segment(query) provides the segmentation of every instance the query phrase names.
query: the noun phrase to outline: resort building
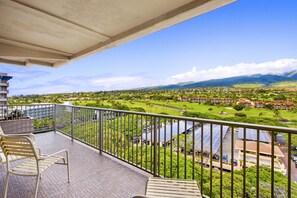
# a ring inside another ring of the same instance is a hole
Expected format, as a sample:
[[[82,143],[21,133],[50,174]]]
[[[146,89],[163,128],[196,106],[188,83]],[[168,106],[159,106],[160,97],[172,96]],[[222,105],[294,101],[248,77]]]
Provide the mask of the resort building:
[[[252,104],[250,100],[243,98],[239,98],[241,99],[238,99],[236,103],[239,104],[240,104],[240,103],[245,105],[245,107],[250,107]]]
[[[195,103],[204,103],[209,99],[205,98],[192,98],[191,101]]]
[[[240,167],[244,167],[243,161],[244,159],[244,153],[246,153],[246,167],[256,166],[257,162],[257,130],[253,129],[246,129],[246,137],[244,138],[244,130],[243,128],[239,128],[238,133],[238,134],[235,146],[235,153],[239,154],[238,155],[237,158],[240,163]],[[271,168],[272,150],[272,145],[271,138],[270,134],[266,131],[259,131],[260,135],[259,144],[259,165],[261,165],[266,166]],[[274,167],[276,171],[279,171],[283,173],[286,173],[286,169],[281,159],[285,156],[284,155],[280,149],[279,146],[274,145]],[[245,150],[244,147],[244,140],[245,138],[246,141]]]
[[[7,105],[8,98],[7,96],[9,92],[8,89],[9,85],[8,81],[13,78],[11,77],[13,76],[8,76],[7,73],[0,73],[0,105]]]
[[[274,101],[276,102],[272,103],[272,105],[274,109],[283,110],[290,110],[294,105],[294,103],[289,101]]]
[[[252,105],[256,108],[265,108],[266,103],[263,101],[254,101],[256,102],[252,102]]]
[[[200,127],[196,130],[195,131],[195,151],[197,154],[202,152],[205,153],[210,153],[211,151],[211,143],[212,145],[212,151],[213,155],[218,152],[221,146],[220,140],[221,138],[221,129],[222,131],[222,137],[223,139],[226,135],[229,129],[229,127],[228,126],[214,125],[212,125],[206,124],[202,126],[204,127]],[[212,143],[210,136],[212,132]],[[203,141],[203,148],[201,147],[202,143]],[[203,133],[203,138],[201,138],[202,136]],[[203,149],[202,151],[200,150]]]
[[[220,103],[225,104],[229,104],[233,102],[234,101],[230,98],[210,98],[210,102],[216,104]]]
[[[157,130],[157,140],[161,146],[165,146],[164,147],[168,145],[173,141],[174,141],[177,136],[183,134],[191,132],[193,128],[193,122],[181,121],[177,122],[176,122],[171,125],[171,124],[164,126],[158,129]],[[150,145],[154,144],[154,132],[153,134],[154,129],[151,130],[146,132],[142,134],[142,142],[147,144]],[[139,137],[138,140],[140,139]]]
[[[54,105],[46,104],[36,104],[36,105],[29,107],[25,108],[27,109],[22,109],[22,113],[27,117],[40,119],[49,118],[53,118],[54,111],[53,106]]]
[[[0,73],[0,104],[1,108],[0,106],[0,120],[1,118],[2,120],[7,112],[7,107],[4,107],[1,105],[7,105],[8,100],[8,96],[7,98],[9,92],[8,89],[9,85],[8,81],[13,78],[11,77],[13,76],[8,76],[7,73]]]

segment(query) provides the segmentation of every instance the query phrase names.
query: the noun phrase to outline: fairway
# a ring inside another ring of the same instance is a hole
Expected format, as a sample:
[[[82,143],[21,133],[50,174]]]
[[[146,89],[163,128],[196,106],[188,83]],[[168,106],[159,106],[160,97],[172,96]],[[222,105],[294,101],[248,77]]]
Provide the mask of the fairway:
[[[237,111],[233,107],[229,106],[209,105],[189,102],[175,101],[169,100],[165,101],[151,100],[134,100],[136,101],[128,100],[114,100],[112,101],[129,107],[131,111],[134,108],[141,108],[145,110],[145,112],[159,114],[164,114],[176,116],[182,116],[184,111],[189,112],[194,112],[192,113],[198,112],[209,116],[209,117],[213,116],[217,119],[234,118]],[[249,118],[261,118],[276,119],[274,111],[264,108],[245,108],[239,113],[244,113]],[[296,113],[286,110],[279,110],[279,114],[282,119],[289,121],[288,124],[289,127],[296,127]],[[95,101],[90,100],[88,101],[78,102],[77,101],[78,105],[84,106],[87,104],[96,104]],[[99,102],[104,105],[109,105],[112,109],[112,105],[111,101],[110,101],[103,100]]]

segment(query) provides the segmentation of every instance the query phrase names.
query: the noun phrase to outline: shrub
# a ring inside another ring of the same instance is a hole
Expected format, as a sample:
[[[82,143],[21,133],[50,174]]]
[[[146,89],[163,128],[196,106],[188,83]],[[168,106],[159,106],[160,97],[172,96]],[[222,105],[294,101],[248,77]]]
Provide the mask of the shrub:
[[[235,113],[234,115],[238,117],[247,117],[247,115],[243,113]]]
[[[140,107],[135,107],[130,109],[132,110],[130,111],[141,112],[146,112],[145,109],[144,109]]]
[[[237,111],[240,111],[244,109],[245,107],[246,106],[242,103],[238,103],[240,104],[236,104],[232,107]]]

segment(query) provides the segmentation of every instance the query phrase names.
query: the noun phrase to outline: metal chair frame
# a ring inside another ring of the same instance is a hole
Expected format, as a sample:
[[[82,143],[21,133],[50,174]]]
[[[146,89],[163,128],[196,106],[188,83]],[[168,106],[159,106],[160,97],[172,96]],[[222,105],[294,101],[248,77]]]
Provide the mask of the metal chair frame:
[[[12,174],[20,176],[27,176],[36,177],[36,181],[34,197],[35,198],[37,197],[38,189],[41,177],[42,172],[54,164],[67,165],[67,171],[68,183],[70,182],[70,178],[69,171],[70,173],[69,164],[69,155],[67,150],[62,150],[57,152],[50,155],[41,155],[31,138],[26,135],[0,135],[0,145],[6,158],[6,172],[7,170],[6,179],[4,193],[4,198],[6,198],[8,189],[9,175]],[[11,167],[9,159],[9,156],[17,156],[21,157],[26,158],[25,162],[19,164],[12,168]],[[57,154],[65,153],[65,157],[57,155]],[[58,162],[62,160],[62,163]]]

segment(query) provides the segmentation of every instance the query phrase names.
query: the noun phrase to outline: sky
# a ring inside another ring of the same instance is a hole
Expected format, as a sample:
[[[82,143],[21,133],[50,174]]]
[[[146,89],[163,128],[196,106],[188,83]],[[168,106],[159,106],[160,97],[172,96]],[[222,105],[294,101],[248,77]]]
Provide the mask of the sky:
[[[92,55],[58,68],[49,68],[41,66],[23,67],[0,64],[0,72],[5,72],[14,77],[10,82],[10,96],[17,95],[96,91],[120,90],[151,86],[172,84],[193,81],[197,82],[205,80],[243,75],[275,73],[279,74],[297,69],[297,0],[239,0],[234,3],[168,28],[151,34],[94,55]]]

